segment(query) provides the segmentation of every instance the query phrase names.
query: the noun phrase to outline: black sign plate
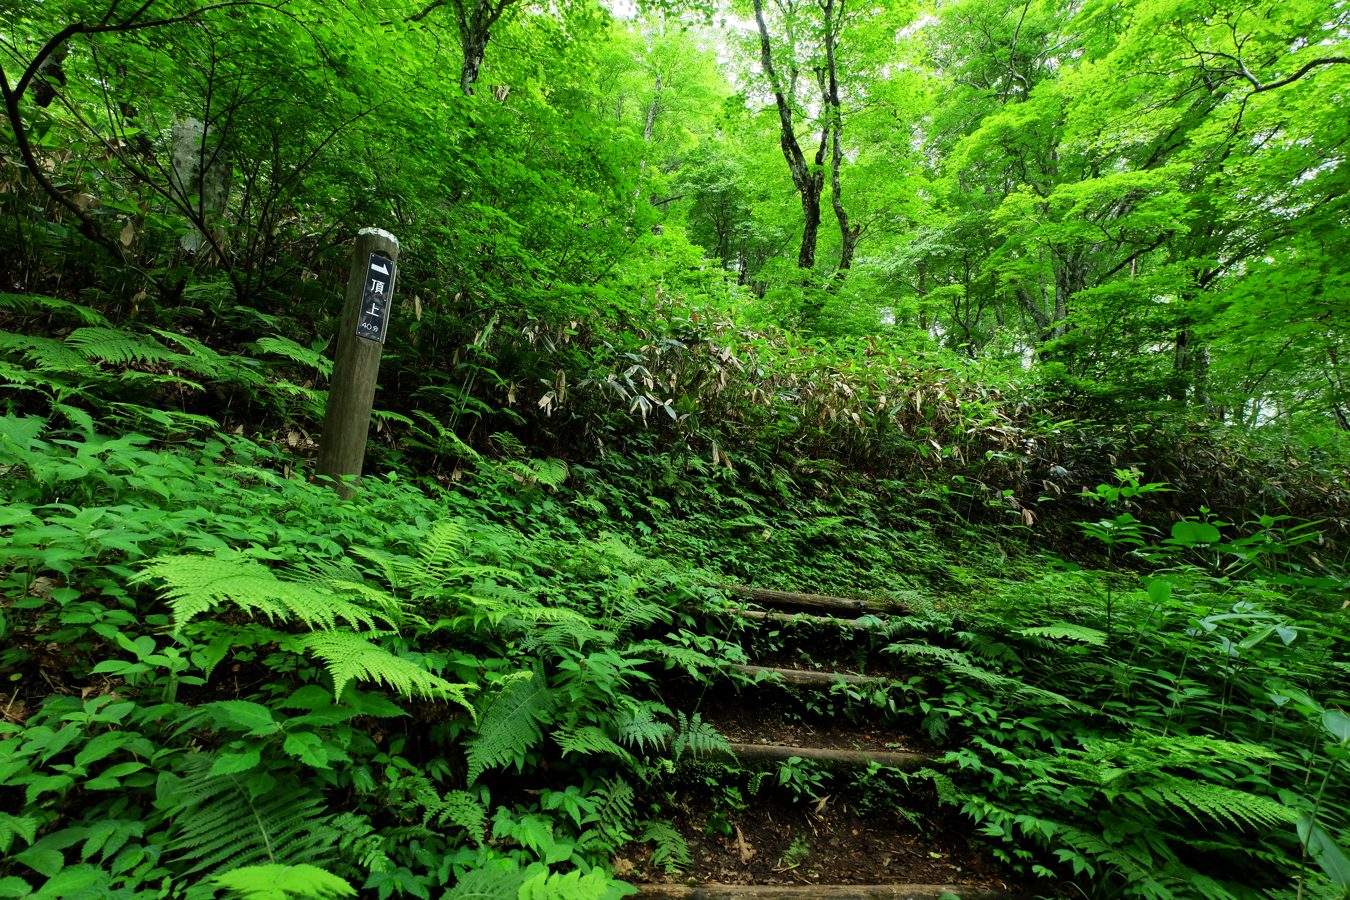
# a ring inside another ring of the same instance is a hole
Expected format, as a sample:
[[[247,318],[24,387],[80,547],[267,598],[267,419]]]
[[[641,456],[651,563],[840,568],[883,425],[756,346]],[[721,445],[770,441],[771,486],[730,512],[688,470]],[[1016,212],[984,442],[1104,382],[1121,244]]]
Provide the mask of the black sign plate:
[[[387,329],[389,312],[391,305],[395,274],[395,264],[391,258],[380,252],[370,254],[362,303],[356,327],[356,336],[384,344]]]

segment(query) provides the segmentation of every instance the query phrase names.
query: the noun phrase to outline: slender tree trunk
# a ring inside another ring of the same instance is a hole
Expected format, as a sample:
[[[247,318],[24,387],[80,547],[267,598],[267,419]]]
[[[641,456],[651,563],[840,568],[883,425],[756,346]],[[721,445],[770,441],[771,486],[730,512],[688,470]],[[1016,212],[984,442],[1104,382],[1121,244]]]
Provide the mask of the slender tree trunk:
[[[517,0],[453,0],[463,56],[460,79],[461,90],[467,96],[473,95],[493,27],[504,13]]]
[[[795,186],[800,195],[803,212],[803,234],[798,257],[798,268],[813,269],[815,262],[816,247],[821,216],[820,202],[824,184],[823,164],[828,142],[829,128],[823,128],[813,164],[808,163],[795,135],[790,93],[773,63],[771,42],[763,12],[763,0],[754,0],[754,11],[760,37],[761,63],[774,95],[780,126],[780,145]]]
[[[841,242],[839,264],[836,273],[836,283],[841,282],[851,268],[861,231],[859,226],[851,224],[844,204],[840,172],[844,161],[842,149],[842,114],[838,82],[836,54],[836,16],[842,20],[846,0],[838,0],[836,13],[836,0],[824,0],[826,66],[825,71],[818,71],[823,103],[831,136],[831,203],[840,228]]]

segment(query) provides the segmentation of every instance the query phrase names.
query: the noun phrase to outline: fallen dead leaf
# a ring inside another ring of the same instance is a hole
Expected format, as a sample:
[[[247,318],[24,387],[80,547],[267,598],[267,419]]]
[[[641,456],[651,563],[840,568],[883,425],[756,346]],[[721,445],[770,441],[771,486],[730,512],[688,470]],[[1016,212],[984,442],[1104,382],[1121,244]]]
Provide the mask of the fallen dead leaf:
[[[736,839],[736,844],[742,864],[748,864],[756,854],[756,850],[748,843],[739,825],[735,825]]]

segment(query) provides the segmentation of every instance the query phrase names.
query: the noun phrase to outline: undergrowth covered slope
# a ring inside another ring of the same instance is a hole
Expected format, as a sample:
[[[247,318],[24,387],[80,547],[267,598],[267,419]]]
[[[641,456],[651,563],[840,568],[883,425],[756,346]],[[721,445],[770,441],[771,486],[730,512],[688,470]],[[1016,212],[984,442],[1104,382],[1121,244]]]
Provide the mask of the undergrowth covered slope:
[[[9,896],[283,896],[611,897],[627,890],[607,867],[621,848],[643,843],[675,873],[688,858],[660,800],[682,756],[716,753],[721,737],[662,695],[662,671],[705,682],[744,653],[705,617],[727,605],[719,586],[734,583],[883,595],[910,606],[869,648],[910,674],[883,690],[838,699],[922,734],[940,754],[918,777],[971,823],[993,854],[1046,889],[1152,896],[1336,895],[1344,887],[1349,732],[1340,521],[1310,522],[1282,513],[1337,477],[1219,437],[1048,420],[956,373],[868,360],[825,363],[714,337],[663,343],[673,414],[635,407],[612,378],[593,375],[521,428],[544,454],[507,430],[468,443],[420,408],[382,415],[384,435],[354,502],[307,480],[313,405],[321,403],[324,362],[271,338],[246,355],[219,352],[174,332],[113,327],[87,306],[12,296],[4,351],[16,391],[0,424],[4,538],[3,671],[8,678],[0,779],[11,802],[0,816],[1,888]],[[1155,474],[1212,483],[1224,516]],[[1291,468],[1253,491],[1201,464],[1233,471]],[[203,413],[202,394],[233,398],[221,425]],[[242,407],[271,434],[241,435]],[[871,803],[900,802],[883,779]],[[761,401],[734,404],[735,390],[761,390]],[[633,359],[633,382],[658,376]]]

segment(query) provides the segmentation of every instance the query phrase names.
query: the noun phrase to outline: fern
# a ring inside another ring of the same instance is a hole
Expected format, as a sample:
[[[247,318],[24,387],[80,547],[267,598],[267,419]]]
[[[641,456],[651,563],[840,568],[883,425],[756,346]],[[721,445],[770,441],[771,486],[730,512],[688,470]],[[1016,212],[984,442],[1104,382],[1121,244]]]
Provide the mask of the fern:
[[[585,755],[596,754],[611,754],[627,760],[632,756],[622,747],[602,728],[592,725],[575,725],[564,728],[560,728],[553,734],[553,738],[564,753]]]
[[[1054,640],[1066,640],[1086,644],[1092,646],[1104,646],[1106,642],[1106,633],[1099,630],[1084,626],[1061,622],[1053,625],[1019,629],[1016,633],[1024,636]]]
[[[523,462],[512,460],[501,463],[502,468],[518,482],[527,488],[541,485],[550,489],[556,489],[566,481],[570,474],[566,463],[557,459],[539,460],[534,459]]]
[[[84,325],[100,326],[109,324],[104,316],[91,308],[68,300],[41,295],[0,292],[0,308],[12,309],[26,315],[32,315],[37,313],[69,315]]]
[[[642,843],[650,843],[654,845],[651,857],[652,864],[659,866],[669,875],[675,875],[687,869],[692,863],[692,857],[688,844],[680,833],[669,822],[659,821],[649,821],[637,840]]]
[[[97,367],[93,365],[73,346],[63,341],[41,336],[20,335],[7,332],[0,332],[0,350],[22,358],[38,371],[80,376],[88,376],[97,373]]]
[[[525,753],[542,738],[541,725],[549,722],[558,699],[548,686],[541,666],[530,672],[519,672],[508,679],[504,686],[485,701],[479,711],[480,724],[476,736],[469,741],[467,752],[468,771],[467,780],[472,785],[486,768],[522,761]]]
[[[149,329],[160,337],[178,344],[184,351],[173,360],[176,366],[213,381],[226,381],[254,385],[264,384],[264,379],[247,365],[242,359],[223,355],[194,338],[164,329],[153,327]]]
[[[355,896],[357,892],[346,880],[315,866],[304,864],[290,866],[286,865],[270,864],[241,867],[213,877],[212,882],[243,900],[289,900],[293,898],[312,898],[316,900],[329,900],[333,898]]]
[[[517,897],[526,880],[526,874],[514,864],[496,859],[491,865],[482,867],[464,874],[449,891],[442,895],[442,900],[504,900]]]
[[[292,637],[286,643],[293,647],[313,654],[323,660],[334,685],[335,700],[339,698],[347,685],[354,680],[384,683],[404,697],[420,696],[451,701],[463,706],[472,716],[476,711],[467,698],[467,692],[473,689],[473,685],[452,683],[427,671],[415,662],[395,655],[357,634],[345,631],[327,631]]]
[[[630,654],[650,653],[665,659],[670,667],[683,667],[692,677],[699,678],[698,671],[707,669],[720,670],[724,664],[704,653],[693,649],[669,644],[654,640],[648,640],[633,644],[627,649]]]
[[[595,809],[593,820],[603,835],[617,837],[626,833],[634,818],[636,795],[633,787],[621,778],[616,777],[597,791],[595,799]]]
[[[429,451],[438,456],[450,456],[477,461],[481,459],[481,455],[466,443],[450,428],[440,422],[437,418],[422,410],[416,410],[412,413],[414,417],[406,441],[411,446]],[[426,428],[418,425],[416,419],[426,423]]]
[[[117,365],[146,364],[172,360],[177,355],[149,337],[114,328],[88,326],[77,329],[66,338],[66,342],[77,349],[87,359]]]
[[[254,345],[261,351],[283,357],[315,371],[325,379],[331,378],[334,363],[320,352],[304,346],[286,337],[275,335],[258,339]]]
[[[638,701],[622,698],[613,722],[620,742],[640,750],[655,749],[666,746],[675,730],[671,725],[658,719],[658,715],[671,715],[670,709],[654,701]]]
[[[215,871],[228,864],[229,868],[267,864],[304,864],[323,865],[332,859],[340,835],[323,809],[323,798],[309,785],[284,786],[270,778],[254,783],[238,775],[211,776],[212,756],[198,753],[187,761],[188,775],[167,784],[165,790],[172,830],[166,849],[189,875]]]
[[[340,858],[355,864],[359,868],[372,874],[389,871],[395,864],[385,851],[385,833],[377,830],[368,817],[346,811],[334,817],[332,824],[341,834],[338,850]]]
[[[43,389],[54,392],[65,390],[67,386],[60,381],[41,374],[35,371],[15,365],[4,360],[0,360],[0,380],[6,383],[13,389]]]
[[[320,585],[281,581],[266,567],[240,554],[222,554],[217,556],[181,556],[159,557],[148,562],[134,578],[134,582],[157,580],[166,584],[161,593],[169,605],[178,632],[194,618],[225,602],[276,621],[299,621],[312,628],[332,629],[341,621],[353,626],[376,627],[377,619],[391,625],[396,624],[384,610],[371,611]]]
[[[485,807],[466,791],[453,791],[440,798],[435,798],[425,814],[423,824],[434,824],[443,826],[447,823],[466,830],[476,845],[481,845],[486,838],[487,820]]]
[[[696,712],[689,716],[680,710],[677,714],[677,733],[671,747],[677,761],[687,749],[694,759],[711,756],[731,756],[730,743],[712,725],[703,721],[700,713]]]
[[[622,604],[621,610],[614,617],[613,630],[619,634],[624,634],[636,628],[648,626],[658,622],[667,623],[672,619],[670,610],[656,603],[640,601],[635,599],[631,599]]]
[[[1237,829],[1250,828],[1255,830],[1292,825],[1297,817],[1291,809],[1272,799],[1211,783],[1194,781],[1173,775],[1139,786],[1134,793],[1166,809],[1183,812],[1201,823],[1214,822],[1231,824]]]

